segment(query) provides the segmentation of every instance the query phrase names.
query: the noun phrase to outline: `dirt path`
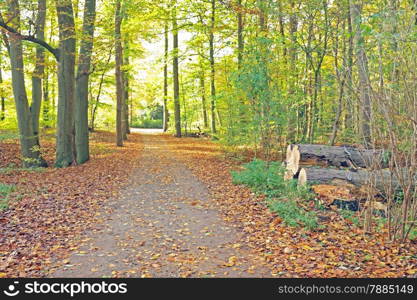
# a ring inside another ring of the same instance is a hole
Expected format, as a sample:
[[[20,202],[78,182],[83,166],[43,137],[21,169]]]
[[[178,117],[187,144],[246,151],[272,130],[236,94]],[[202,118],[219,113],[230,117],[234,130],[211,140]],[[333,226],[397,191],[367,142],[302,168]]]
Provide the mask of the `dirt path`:
[[[181,163],[176,158],[176,154],[169,150],[164,137],[154,131],[142,135],[145,147],[141,157],[140,166],[133,174],[129,185],[118,198],[110,200],[102,210],[103,223],[91,232],[85,233],[84,244],[60,267],[49,275],[53,277],[234,277],[271,277],[269,270],[255,268],[257,263],[243,243],[241,232],[223,220],[219,212],[212,207],[207,188]]]

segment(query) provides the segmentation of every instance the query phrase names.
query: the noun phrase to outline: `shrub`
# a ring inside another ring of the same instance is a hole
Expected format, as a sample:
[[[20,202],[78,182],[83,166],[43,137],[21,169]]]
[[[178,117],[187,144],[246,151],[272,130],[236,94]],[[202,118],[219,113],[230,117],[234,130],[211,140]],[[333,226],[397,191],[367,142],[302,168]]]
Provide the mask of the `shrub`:
[[[269,206],[271,210],[279,215],[283,220],[286,225],[294,227],[304,226],[310,230],[318,227],[318,222],[316,214],[313,212],[306,212],[303,208],[299,207],[295,200],[290,200],[286,201],[282,200],[269,200]]]
[[[136,119],[132,121],[131,127],[136,128],[142,128],[151,129],[155,128],[162,129],[163,127],[163,120],[159,119],[155,120],[149,119]]]
[[[296,180],[285,181],[284,176],[285,168],[278,162],[267,162],[260,160],[254,160],[251,162],[243,165],[244,170],[239,172],[232,172],[233,182],[235,184],[242,184],[252,188],[255,192],[262,193],[271,198],[286,199],[294,200],[298,199],[311,200],[313,195],[310,191],[309,187],[299,187]]]
[[[304,208],[300,207],[297,201],[311,200],[314,196],[310,191],[309,187],[299,187],[296,180],[284,181],[284,175],[285,169],[277,162],[267,162],[260,160],[255,160],[242,166],[244,170],[237,172],[232,172],[233,183],[246,185],[256,192],[264,194],[268,197],[268,204],[270,209],[281,217],[286,225],[291,226],[304,226],[309,229],[313,229],[318,226],[317,217],[314,212],[307,212]]]

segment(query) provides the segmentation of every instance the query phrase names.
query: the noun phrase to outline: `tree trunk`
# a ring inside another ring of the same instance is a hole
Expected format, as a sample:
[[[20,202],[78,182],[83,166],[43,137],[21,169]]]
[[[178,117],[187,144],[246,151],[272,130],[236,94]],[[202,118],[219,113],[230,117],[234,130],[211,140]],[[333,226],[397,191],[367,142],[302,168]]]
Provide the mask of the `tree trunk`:
[[[238,40],[238,69],[240,70],[242,66],[243,62],[244,41],[243,33],[244,27],[243,21],[242,4],[242,0],[238,0],[238,6],[239,4],[237,16],[238,26],[237,34]]]
[[[341,76],[339,69],[339,37],[336,35],[334,43],[335,43],[334,48],[334,63],[337,82],[339,86],[338,105],[336,109],[336,113],[335,118],[333,124],[332,134],[328,143],[332,146],[334,146],[337,136],[339,130],[343,107],[343,102],[345,90],[346,76],[345,72]],[[346,40],[347,39],[343,38],[343,54],[345,58],[346,50],[347,46],[346,45]],[[343,59],[343,67],[345,71],[347,69],[347,64],[345,59]],[[337,29],[339,29],[339,22],[337,25]],[[345,27],[343,21],[343,28]]]
[[[43,120],[44,122],[48,122],[50,120],[49,115],[50,111],[50,107],[49,90],[49,73],[47,68],[46,71],[44,73],[44,77],[42,81],[43,85]],[[49,124],[45,126],[49,128]]]
[[[179,94],[179,66],[178,57],[179,53],[178,44],[178,29],[176,12],[174,7],[173,14],[173,81],[174,87],[173,85],[174,93],[174,107],[175,123],[176,137],[182,137],[181,130],[181,112]]]
[[[58,79],[58,91],[59,95],[58,108],[57,142],[56,159],[55,165],[58,167],[66,167],[72,164],[75,157],[74,153],[75,149],[74,130],[74,113],[75,91],[75,64],[76,38],[73,9],[71,0],[55,0],[57,12],[59,29],[59,45]]]
[[[76,81],[75,115],[75,135],[76,157],[77,164],[82,164],[89,160],[89,142],[88,117],[89,80],[94,33],[96,10],[96,0],[86,0],[84,8],[83,27],[82,37],[79,55],[78,67]]]
[[[216,133],[216,120],[215,116],[216,104],[216,98],[215,75],[215,71],[214,48],[214,38],[215,18],[216,0],[211,0],[211,28],[209,36],[209,45],[210,65],[211,71],[210,75],[211,83],[211,129],[213,133]]]
[[[22,41],[11,34],[9,40],[10,44],[9,49],[12,78],[12,85],[16,108],[18,123],[20,138],[20,142],[23,164],[26,167],[46,167],[47,165],[41,156],[40,151],[40,147],[38,141],[38,136],[34,135],[33,127],[25,85]],[[20,15],[19,0],[8,0],[9,15],[14,17],[12,22],[17,31],[20,29]]]
[[[348,41],[348,45],[347,56],[346,60],[347,66],[346,82],[347,88],[346,95],[349,100],[347,104],[346,114],[345,119],[345,128],[354,128],[354,112],[355,110],[352,101],[354,97],[352,90],[353,86],[353,78],[352,76],[353,72],[354,40],[352,22],[349,3],[348,2],[347,13],[347,19]]]
[[[45,49],[41,46],[37,44],[36,51],[36,57],[35,68],[33,72],[32,79],[32,102],[30,108],[31,115],[33,126],[34,135],[39,138],[39,122],[42,99],[42,80],[44,76],[45,64]],[[36,23],[36,38],[43,40],[45,39],[46,8],[46,0],[38,0],[38,13]]]
[[[121,35],[121,24],[122,20],[121,9],[121,0],[116,0],[115,21],[115,55],[116,65],[115,64],[116,71],[116,85],[117,107],[116,124],[117,142],[117,146],[123,146],[124,135],[125,131],[124,126],[124,110],[125,106],[124,99],[124,86],[122,72],[123,57],[123,53]]]
[[[288,92],[292,104],[296,104],[295,101],[297,74],[296,64],[297,58],[297,39],[296,35],[298,28],[298,20],[297,16],[295,12],[295,5],[294,1],[290,1],[291,9],[291,14],[289,18],[289,30],[291,43],[289,47],[289,71],[290,79],[288,82]],[[298,106],[297,104],[296,106],[297,111],[292,113],[288,111],[288,121],[289,127],[288,134],[288,141],[292,142],[296,141],[298,136],[298,126],[294,126],[294,124],[297,124]]]
[[[356,58],[359,75],[359,79],[360,107],[362,120],[361,121],[361,133],[366,147],[369,147],[371,142],[371,129],[370,125],[371,117],[371,94],[369,76],[368,60],[366,54],[365,45],[365,41],[362,35],[362,19],[361,15],[362,11],[362,5],[359,0],[350,0],[350,10],[352,22],[354,29],[354,40],[356,51]]]
[[[204,128],[208,128],[208,118],[206,104],[206,98],[205,81],[205,77],[204,70],[202,67],[200,78],[200,89],[202,105],[203,115],[204,124]]]
[[[6,120],[5,119],[5,92],[2,86],[3,82],[2,67],[2,61],[1,44],[0,46],[0,121]]]
[[[169,120],[167,103],[168,101],[168,57],[169,45],[168,30],[169,30],[168,26],[168,22],[166,20],[165,24],[164,31],[164,41],[165,45],[164,58],[164,89],[163,110],[163,130],[165,133],[168,129],[168,124]]]
[[[306,178],[307,182],[314,184],[329,184],[333,183],[337,184],[341,181],[347,182],[356,186],[363,186],[365,185],[375,187],[379,191],[383,193],[387,188],[387,187],[391,185],[395,188],[393,190],[399,187],[399,183],[391,173],[389,170],[380,170],[374,171],[360,170],[353,172],[354,171],[332,169],[328,168],[322,168],[312,167],[310,168],[303,168],[303,173],[305,170]]]
[[[130,63],[129,52],[129,45],[130,39],[128,34],[126,34],[124,39],[123,40],[124,44],[123,55],[123,64],[122,75],[124,86],[124,101],[125,105],[124,110],[124,140],[127,140],[127,135],[130,134],[129,112],[129,75],[130,77],[129,70],[125,68],[128,67]]]

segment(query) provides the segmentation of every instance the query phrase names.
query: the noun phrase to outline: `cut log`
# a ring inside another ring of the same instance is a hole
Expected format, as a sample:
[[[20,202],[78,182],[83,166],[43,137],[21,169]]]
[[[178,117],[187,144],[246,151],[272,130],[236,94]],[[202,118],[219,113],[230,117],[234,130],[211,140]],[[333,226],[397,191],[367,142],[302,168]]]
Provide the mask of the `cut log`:
[[[307,175],[305,169],[303,169],[305,168],[301,169],[298,175],[298,185],[301,186],[306,186],[307,182]]]
[[[395,178],[391,178],[391,174],[389,170],[380,170],[374,171],[360,170],[354,171],[325,168],[309,167],[311,168],[303,168],[299,173],[303,172],[307,182],[311,184],[330,184],[336,181],[341,181],[349,183],[359,187],[362,186],[374,186],[377,190],[384,193],[391,183],[394,190],[398,187],[398,182]],[[298,175],[295,177],[298,178]]]
[[[299,156],[300,158],[299,164],[312,164],[323,163],[328,166],[359,168],[368,168],[373,165],[376,168],[386,168],[387,164],[384,160],[384,150],[366,149],[360,149],[349,146],[331,146],[311,144],[300,144],[298,145],[292,145],[290,150],[287,151],[287,155],[289,154],[296,157]],[[300,153],[293,153],[298,151]]]
[[[286,168],[286,172],[284,176],[284,180],[289,180],[293,178],[297,174],[299,170],[300,154],[298,150],[298,146],[296,144],[295,146],[289,145],[287,149]]]

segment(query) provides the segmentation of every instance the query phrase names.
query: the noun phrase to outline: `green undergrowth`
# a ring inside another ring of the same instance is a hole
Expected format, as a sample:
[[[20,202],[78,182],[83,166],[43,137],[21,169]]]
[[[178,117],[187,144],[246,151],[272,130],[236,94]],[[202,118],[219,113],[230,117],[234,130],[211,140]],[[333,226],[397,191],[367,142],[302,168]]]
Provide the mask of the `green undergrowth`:
[[[242,184],[248,186],[256,193],[266,195],[269,208],[279,216],[287,226],[297,227],[301,226],[311,230],[318,227],[318,219],[315,211],[307,211],[302,204],[306,202],[314,199],[314,195],[308,186],[298,186],[296,180],[285,181],[284,176],[285,168],[278,162],[267,162],[260,160],[255,160],[243,165],[243,170],[232,172],[233,184]]]

